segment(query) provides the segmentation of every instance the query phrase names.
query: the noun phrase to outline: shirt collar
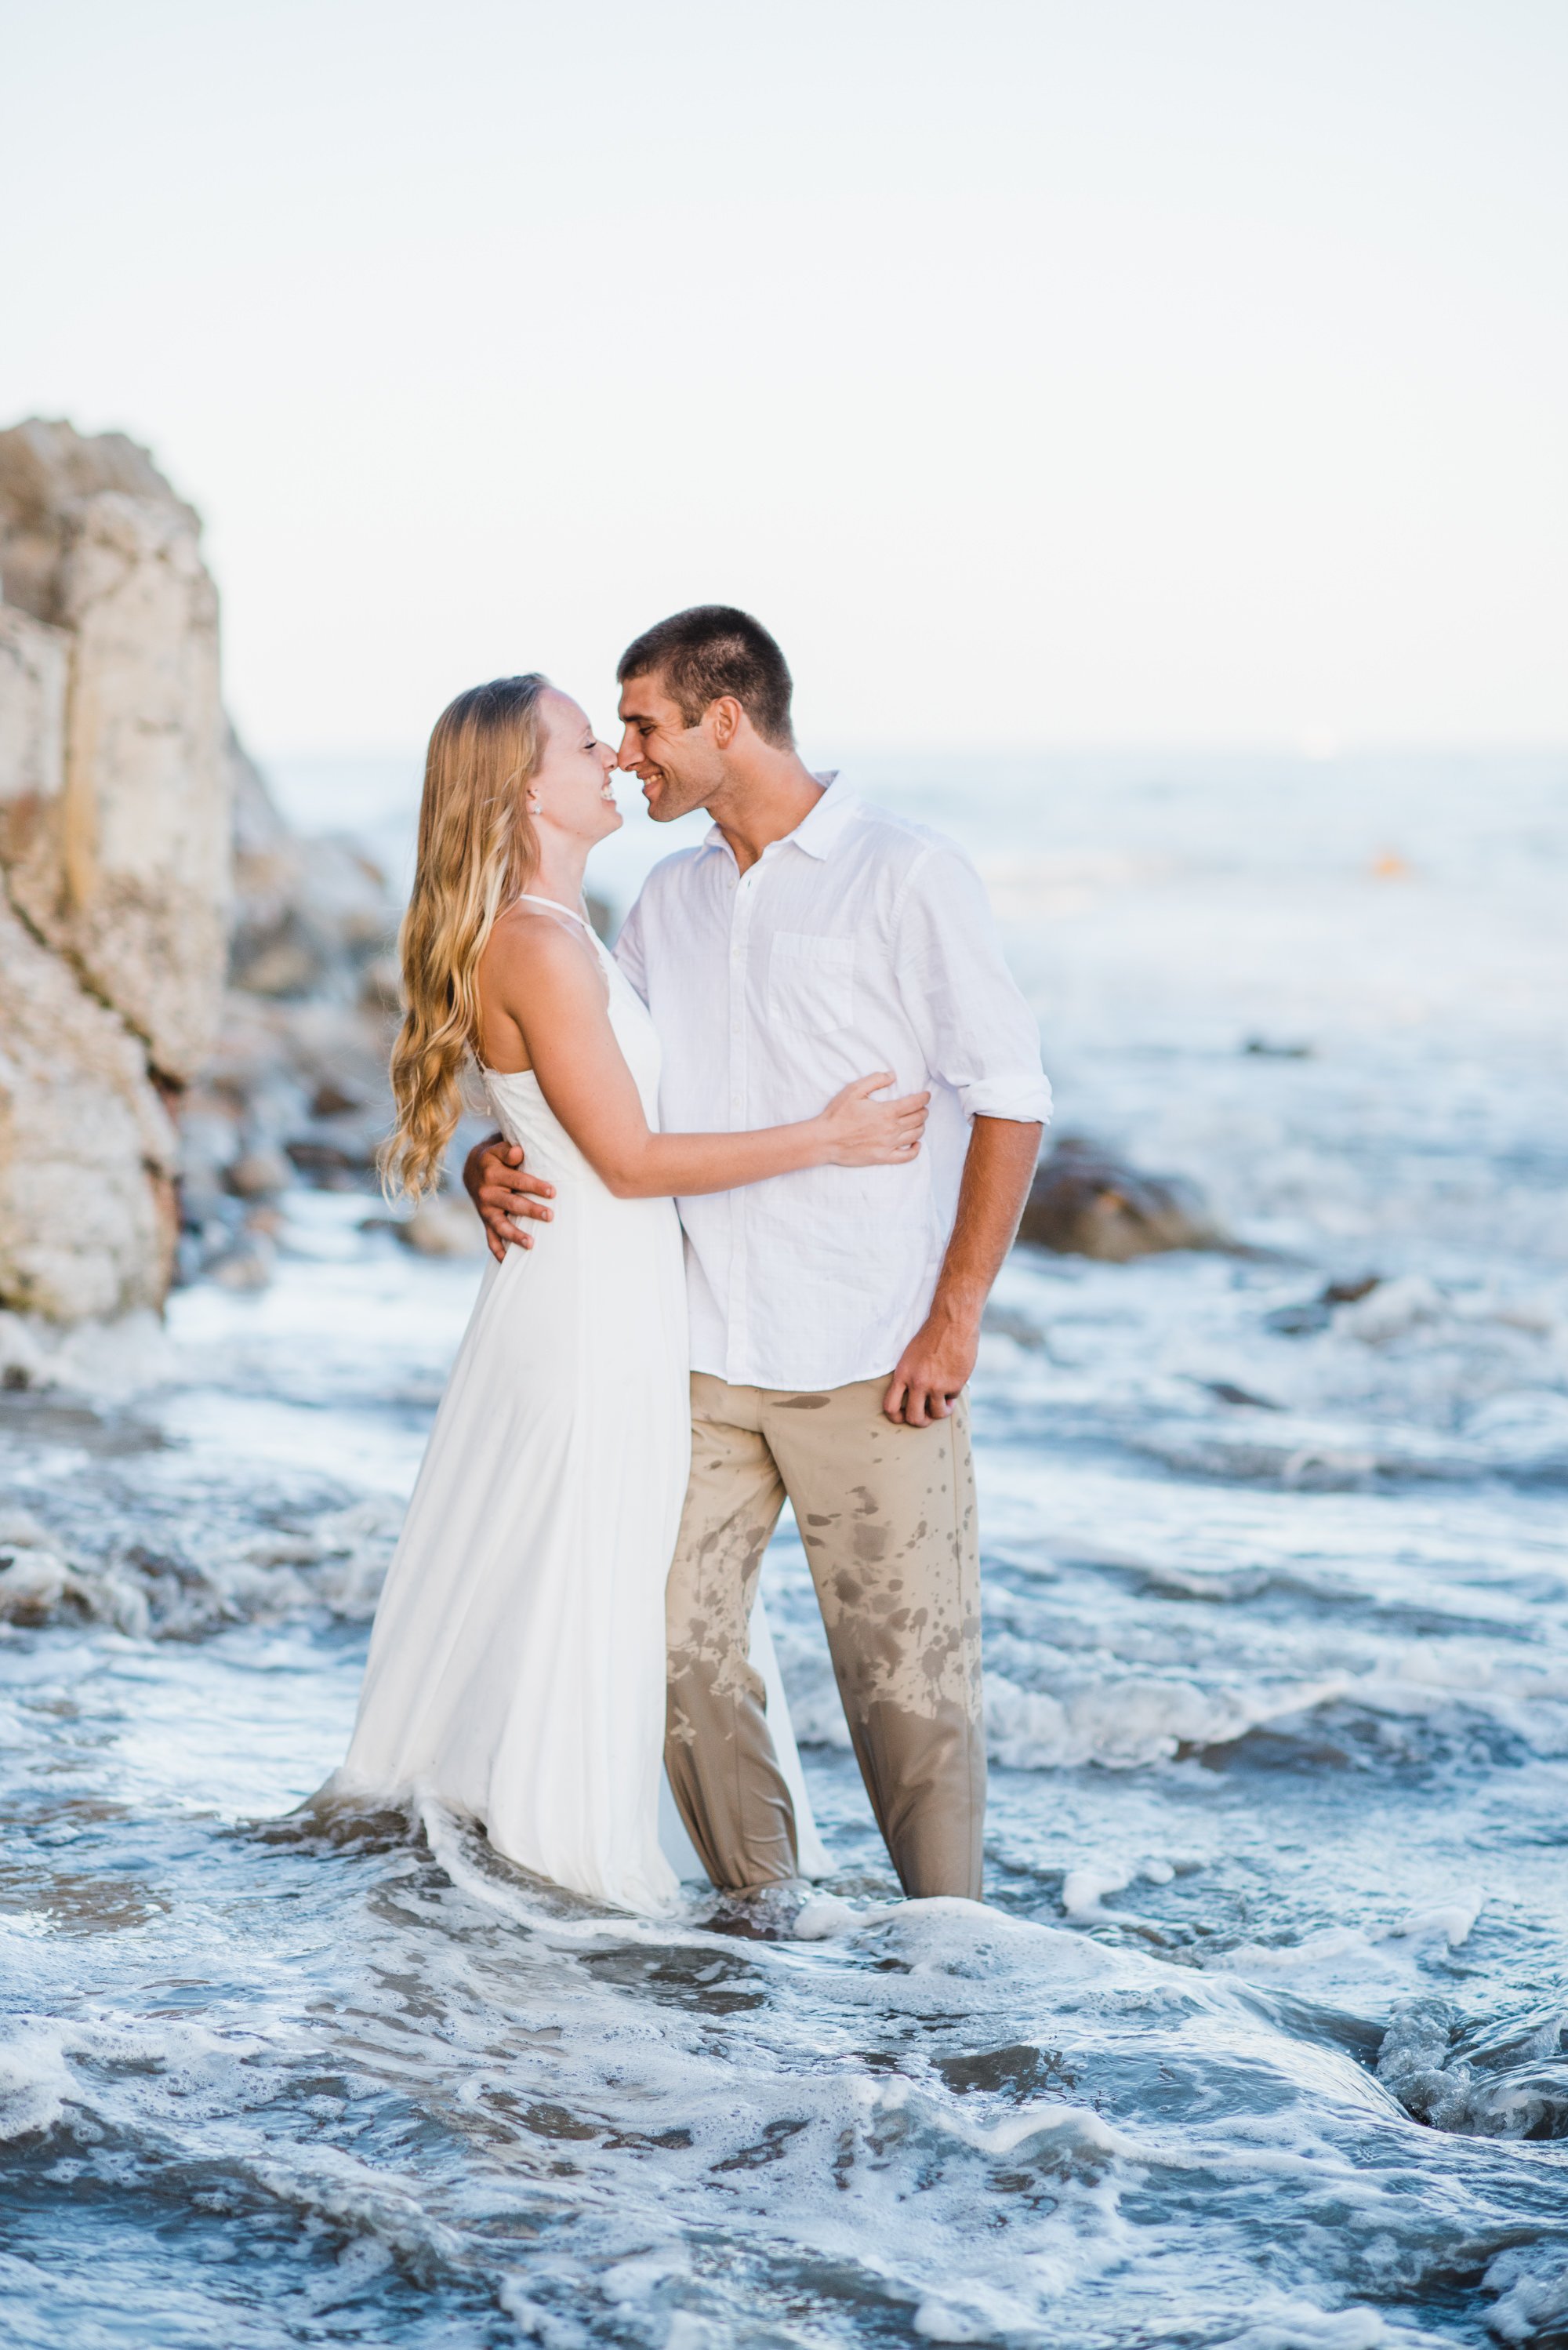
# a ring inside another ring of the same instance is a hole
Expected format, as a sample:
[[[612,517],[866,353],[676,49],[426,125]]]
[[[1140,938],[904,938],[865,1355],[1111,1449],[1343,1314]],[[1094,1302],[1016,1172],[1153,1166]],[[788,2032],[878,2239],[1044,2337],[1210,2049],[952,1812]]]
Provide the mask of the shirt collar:
[[[857,796],[838,783],[838,770],[814,772],[814,780],[825,786],[821,797],[793,832],[774,846],[794,845],[821,861],[830,855],[846,825],[859,806]],[[715,824],[705,837],[704,847],[726,846],[722,829]]]

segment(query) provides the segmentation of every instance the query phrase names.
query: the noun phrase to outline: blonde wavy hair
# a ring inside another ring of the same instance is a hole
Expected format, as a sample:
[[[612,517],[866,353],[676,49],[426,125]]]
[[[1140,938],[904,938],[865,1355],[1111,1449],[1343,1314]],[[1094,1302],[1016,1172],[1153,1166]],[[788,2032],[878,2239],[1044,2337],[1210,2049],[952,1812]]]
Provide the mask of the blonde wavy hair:
[[[418,1200],[437,1190],[445,1153],[462,1107],[462,1079],[480,1044],[477,971],[497,916],[526,886],[537,868],[537,844],[525,807],[525,785],[542,764],[545,739],[540,703],[549,681],[534,672],[478,686],[457,696],[437,720],[427,754],[413,889],[399,937],[406,1009],[389,1062],[397,1121],[379,1157],[383,1187]]]

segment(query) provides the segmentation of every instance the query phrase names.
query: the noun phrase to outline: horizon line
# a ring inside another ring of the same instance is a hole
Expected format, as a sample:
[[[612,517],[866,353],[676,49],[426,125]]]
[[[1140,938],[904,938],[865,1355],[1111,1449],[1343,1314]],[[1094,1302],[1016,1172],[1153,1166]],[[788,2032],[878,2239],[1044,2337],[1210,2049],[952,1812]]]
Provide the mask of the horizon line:
[[[1044,740],[978,743],[960,741],[914,742],[869,737],[842,738],[834,744],[808,741],[801,755],[844,760],[865,758],[952,759],[1096,758],[1268,758],[1324,766],[1360,758],[1568,758],[1568,734],[1561,738],[1466,738],[1451,740],[1398,736],[1332,740],[1263,738],[1231,740],[1185,738]],[[423,764],[423,744],[292,745],[259,746],[240,736],[241,745],[258,765],[285,761],[393,761]]]

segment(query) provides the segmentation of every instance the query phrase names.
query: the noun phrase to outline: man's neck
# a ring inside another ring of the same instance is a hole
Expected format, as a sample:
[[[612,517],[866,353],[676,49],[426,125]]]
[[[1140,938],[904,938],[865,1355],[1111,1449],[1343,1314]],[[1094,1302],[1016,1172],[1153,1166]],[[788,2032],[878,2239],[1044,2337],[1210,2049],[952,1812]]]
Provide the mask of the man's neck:
[[[794,750],[769,750],[765,756],[748,764],[747,772],[726,782],[707,803],[707,810],[731,847],[742,874],[757,862],[767,847],[794,832],[821,799],[824,789]]]

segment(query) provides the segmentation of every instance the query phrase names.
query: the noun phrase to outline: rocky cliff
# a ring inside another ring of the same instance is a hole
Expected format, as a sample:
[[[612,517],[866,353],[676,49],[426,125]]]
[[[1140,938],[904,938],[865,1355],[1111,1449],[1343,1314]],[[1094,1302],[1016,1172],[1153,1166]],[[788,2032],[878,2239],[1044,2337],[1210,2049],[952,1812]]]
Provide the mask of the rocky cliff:
[[[216,594],[200,555],[198,522],[140,449],[119,434],[83,438],[65,424],[33,421],[0,434],[0,1302],[67,1322],[161,1301],[175,1248],[177,1141],[169,1106],[199,1068],[216,1034],[227,939],[231,862],[228,777],[220,702]]]
[[[199,522],[140,448],[119,433],[83,437],[65,423],[33,421],[0,433],[0,1308],[65,1325],[160,1305],[178,1265],[245,1280],[265,1275],[269,1199],[296,1174],[362,1181],[386,1118],[385,1065],[394,981],[388,957],[395,918],[380,878],[347,841],[300,842],[283,825],[223,714],[216,593],[201,555]]]

